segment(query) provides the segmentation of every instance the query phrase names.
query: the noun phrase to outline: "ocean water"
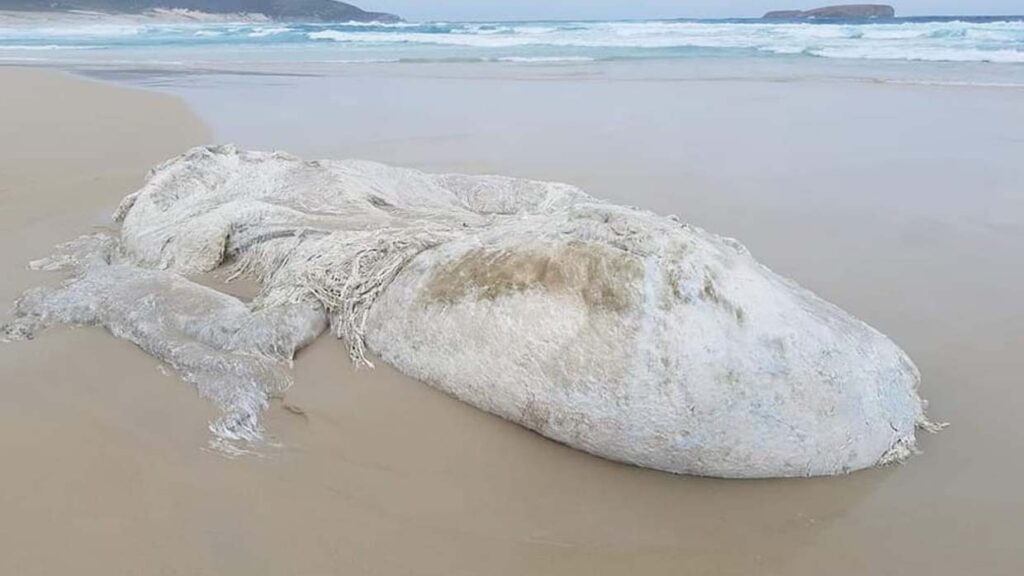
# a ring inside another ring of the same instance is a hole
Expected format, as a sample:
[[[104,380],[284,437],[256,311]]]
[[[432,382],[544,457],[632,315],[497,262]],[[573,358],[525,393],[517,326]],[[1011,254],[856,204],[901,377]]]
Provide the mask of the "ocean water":
[[[247,65],[460,62],[531,63],[541,64],[623,60],[727,58],[793,59],[1024,64],[1024,17],[905,18],[882,22],[869,20],[831,21],[693,20],[650,21],[516,22],[361,24],[191,23],[111,22],[24,23],[0,22],[0,62],[125,65],[212,67]]]

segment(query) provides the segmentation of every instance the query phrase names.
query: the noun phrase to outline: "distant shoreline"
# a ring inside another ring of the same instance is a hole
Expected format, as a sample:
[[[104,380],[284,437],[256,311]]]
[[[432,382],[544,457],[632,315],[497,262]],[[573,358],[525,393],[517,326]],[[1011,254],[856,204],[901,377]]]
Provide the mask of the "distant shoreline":
[[[24,11],[0,10],[0,23],[10,24],[15,23],[65,22],[164,23],[172,24],[183,23],[273,23],[283,24],[305,22],[301,19],[278,19],[269,17],[261,13],[214,13],[180,9],[156,9],[138,13],[115,13],[92,11]],[[363,21],[359,20],[339,21],[324,21],[310,20],[311,23],[337,24],[353,23],[358,24],[383,24],[394,23],[389,21]]]
[[[117,14],[102,12],[74,11],[22,11],[0,10],[0,23],[14,23],[77,22],[128,22],[151,23],[221,23],[238,22],[251,23],[274,22],[263,14],[217,14],[180,10],[159,10],[137,14]]]

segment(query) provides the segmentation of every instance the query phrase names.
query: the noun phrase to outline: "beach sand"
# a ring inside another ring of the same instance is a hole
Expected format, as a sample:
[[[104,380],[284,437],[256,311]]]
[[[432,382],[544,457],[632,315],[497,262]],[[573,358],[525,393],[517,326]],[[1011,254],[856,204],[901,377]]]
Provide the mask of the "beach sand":
[[[928,209],[925,216],[881,218],[843,207],[808,218],[818,205],[808,199],[805,211],[786,210],[763,201],[738,206],[717,198],[700,199],[700,185],[683,166],[671,166],[652,183],[687,182],[701,224],[724,224],[765,261],[890,334],[918,362],[935,418],[954,422],[942,435],[922,437],[924,452],[903,465],[831,479],[731,481],[676,476],[608,462],[577,452],[462,404],[381,366],[373,371],[353,371],[342,343],[324,336],[296,359],[296,384],[264,420],[279,446],[258,457],[231,459],[204,449],[214,409],[140,350],[95,328],[49,330],[32,343],[0,344],[0,574],[438,574],[965,574],[1016,574],[1024,571],[1018,536],[1024,531],[1024,499],[1018,489],[1024,433],[1018,422],[1022,305],[1017,297],[1022,273],[1012,265],[1024,244],[1016,217],[993,215],[998,226],[955,225]],[[149,166],[212,136],[178,100],[157,94],[121,89],[47,71],[0,68],[0,301],[7,302],[48,275],[23,271],[26,261],[45,255],[53,244],[109,222],[109,214],[122,196],[136,189]],[[617,187],[605,180],[588,181],[579,165],[518,165],[511,150],[486,168],[572,180],[603,196]],[[431,166],[422,152],[435,146],[345,149],[345,152]],[[445,168],[458,151],[450,142],[434,165]],[[684,205],[657,207],[687,217]]]

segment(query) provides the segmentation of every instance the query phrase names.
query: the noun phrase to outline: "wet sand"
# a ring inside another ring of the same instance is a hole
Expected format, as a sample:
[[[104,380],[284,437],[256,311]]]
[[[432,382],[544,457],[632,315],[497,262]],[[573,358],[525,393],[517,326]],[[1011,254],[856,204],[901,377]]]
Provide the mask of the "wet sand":
[[[728,132],[701,144],[681,139],[689,155],[637,134],[628,120],[602,125],[616,145],[572,150],[560,124],[546,133],[532,124],[485,149],[480,146],[504,126],[396,140],[384,129],[321,150],[431,167],[493,171],[574,181],[599,196],[645,205],[741,238],[762,261],[833,300],[892,336],[918,362],[934,418],[954,423],[945,433],[921,439],[925,453],[900,466],[823,480],[729,481],[676,476],[614,464],[577,452],[466,406],[384,368],[354,372],[341,343],[323,337],[296,359],[296,384],[265,418],[280,447],[259,458],[230,459],[204,450],[214,409],[140,350],[95,328],[49,330],[35,342],[0,345],[0,452],[4,488],[0,493],[0,574],[623,574],[1016,574],[1024,570],[1018,538],[1024,528],[1024,499],[1018,489],[1024,433],[1017,422],[1024,308],[1018,295],[1023,273],[1013,264],[1024,251],[1024,229],[1011,188],[1021,169],[1006,162],[1022,146],[1009,129],[1017,119],[1004,93],[976,98],[942,92],[961,115],[941,138],[927,128],[928,109],[896,128],[920,153],[901,155],[897,143],[863,145],[862,162],[807,163],[796,176],[784,165],[745,185],[772,157],[755,156],[755,145],[776,138],[755,124],[748,142],[731,146],[734,171],[722,163]],[[109,222],[108,214],[123,195],[134,190],[151,164],[212,137],[180,102],[166,96],[119,89],[49,72],[0,69],[0,231],[0,297],[5,303],[46,275],[22,271],[26,261],[44,254],[53,243]],[[848,133],[833,139],[855,152],[862,144]],[[781,97],[763,85],[750,99]],[[989,116],[997,112],[1008,125],[1004,132]],[[935,100],[934,92],[913,99],[907,105]],[[915,199],[894,194],[914,184]],[[397,116],[390,131],[409,133]],[[979,153],[1002,144],[995,157]],[[799,148],[799,130],[786,141]]]

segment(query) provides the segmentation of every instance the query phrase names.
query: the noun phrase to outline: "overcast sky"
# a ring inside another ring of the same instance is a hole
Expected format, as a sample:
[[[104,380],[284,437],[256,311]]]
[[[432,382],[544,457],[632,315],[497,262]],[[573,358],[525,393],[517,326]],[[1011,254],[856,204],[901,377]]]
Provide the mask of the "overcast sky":
[[[843,2],[839,0],[685,0],[347,0],[365,9],[396,13],[409,20],[503,20],[526,19],[601,19],[698,17],[756,17],[771,9],[806,8]],[[1024,0],[890,0],[900,15],[1024,14]]]

